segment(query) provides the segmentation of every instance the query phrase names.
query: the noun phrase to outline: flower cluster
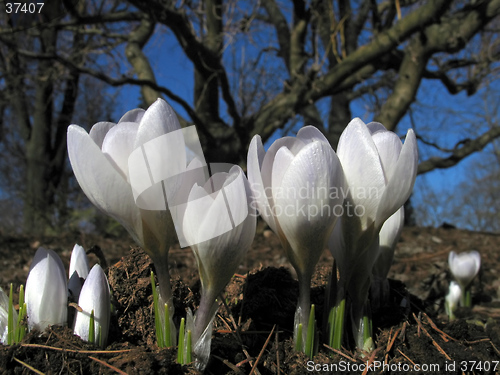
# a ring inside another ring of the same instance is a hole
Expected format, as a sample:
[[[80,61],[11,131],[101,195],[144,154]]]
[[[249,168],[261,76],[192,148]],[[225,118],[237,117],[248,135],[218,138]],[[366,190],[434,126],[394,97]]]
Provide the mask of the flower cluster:
[[[298,276],[299,292],[294,331],[296,348],[312,355],[314,342],[314,309],[310,304],[310,282],[321,253],[328,247],[334,256],[336,267],[329,288],[331,337],[340,345],[342,341],[344,309],[349,312],[356,342],[361,347],[369,347],[371,334],[365,322],[368,292],[373,278],[383,281],[386,277],[403,221],[403,205],[411,193],[416,175],[418,157],[415,134],[409,129],[404,145],[397,135],[377,123],[366,124],[355,118],[342,133],[336,153],[322,133],[312,125],[301,128],[296,137],[278,138],[265,152],[260,135],[254,136],[249,147],[247,164],[248,180],[240,167],[224,164],[207,166],[194,127],[181,128],[172,108],[160,98],[145,111],[138,109],[127,112],[117,124],[106,122],[96,123],[88,133],[76,124],[68,127],[68,154],[77,180],[90,201],[100,209],[120,222],[153,259],[159,283],[159,296],[155,297],[155,309],[164,328],[156,331],[164,345],[174,345],[176,337],[172,318],[174,314],[168,267],[168,250],[177,239],[182,247],[191,246],[197,261],[202,286],[200,307],[180,332],[179,352],[191,354],[191,349],[183,347],[184,341],[193,343],[193,353],[199,368],[203,368],[208,360],[211,325],[218,306],[216,299],[231,277],[253,241],[257,214],[261,216],[279,237],[286,254]],[[384,287],[372,289],[383,298]],[[77,284],[72,293],[78,295]],[[84,286],[79,295],[86,293]]]
[[[176,331],[173,321],[174,312],[168,265],[168,250],[177,239],[182,247],[191,246],[197,260],[202,286],[200,305],[192,321],[188,325],[189,332],[179,332],[179,337],[186,335],[192,339],[194,356],[198,368],[203,369],[208,361],[212,322],[218,307],[216,299],[230,279],[250,246],[255,234],[256,216],[247,179],[240,167],[227,164],[210,164],[210,174],[194,127],[181,128],[172,108],[164,101],[159,99],[145,111],[138,109],[127,112],[117,124],[106,122],[96,123],[88,133],[76,124],[68,127],[68,154],[76,177],[82,189],[92,203],[104,212],[119,221],[153,260],[159,283],[159,294],[155,303],[158,342],[166,346],[172,346],[176,340]],[[179,342],[180,347],[185,343]]]
[[[27,329],[42,331],[51,325],[66,325],[68,321],[68,302],[77,301],[78,309],[72,326],[74,333],[84,340],[105,347],[109,328],[110,312],[110,294],[108,281],[101,267],[97,264],[89,271],[89,265],[85,250],[76,243],[71,255],[70,266],[70,277],[68,282],[62,261],[58,255],[52,250],[41,247],[37,250],[31,264],[26,284],[26,292],[21,287],[20,298],[20,312],[18,317],[12,303],[12,289],[8,300],[4,292],[0,288],[0,330],[2,334],[0,342],[5,343],[19,342],[23,333],[16,333],[17,339],[14,334],[14,326],[20,332],[24,328],[19,326],[23,316],[27,316]]]

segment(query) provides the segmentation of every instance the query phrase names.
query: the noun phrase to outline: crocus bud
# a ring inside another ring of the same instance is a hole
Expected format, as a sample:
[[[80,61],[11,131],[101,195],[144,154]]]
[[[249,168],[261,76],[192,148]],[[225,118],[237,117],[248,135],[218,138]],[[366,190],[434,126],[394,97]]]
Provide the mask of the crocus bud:
[[[445,307],[450,320],[454,320],[454,313],[461,299],[462,293],[462,291],[459,285],[459,284],[454,281],[452,281],[449,286],[449,291],[445,298]]]
[[[81,290],[78,304],[82,311],[78,311],[75,318],[74,327],[74,333],[79,336],[85,341],[89,341],[90,317],[93,310],[94,313],[94,321],[95,343],[103,347],[106,343],[109,329],[110,315],[110,295],[109,286],[107,278],[99,264],[93,266]]]
[[[83,247],[77,244],[75,244],[71,255],[69,271],[69,276],[68,289],[70,294],[70,298],[74,301],[78,301],[79,294],[84,281],[88,275],[90,269],[87,256],[85,251]]]
[[[481,264],[481,259],[480,254],[476,251],[465,252],[458,254],[453,251],[451,251],[449,255],[449,265],[451,272],[463,291],[466,290],[469,285],[472,281],[474,277],[478,274]]]
[[[34,329],[43,330],[50,325],[64,325],[67,321],[67,312],[68,296],[66,274],[63,264],[60,258],[54,251],[40,247],[37,251],[32,262],[26,283],[25,300],[27,308],[28,330]]]
[[[210,345],[211,331],[211,323],[214,317],[218,306],[216,299],[229,281],[242,261],[254,238],[256,226],[256,214],[252,204],[250,186],[241,168],[234,165],[228,173],[216,173],[202,186],[195,184],[190,191],[189,198],[184,215],[183,228],[184,236],[191,246],[197,261],[201,282],[201,301],[194,320],[193,346],[199,369],[203,369],[207,364]]]

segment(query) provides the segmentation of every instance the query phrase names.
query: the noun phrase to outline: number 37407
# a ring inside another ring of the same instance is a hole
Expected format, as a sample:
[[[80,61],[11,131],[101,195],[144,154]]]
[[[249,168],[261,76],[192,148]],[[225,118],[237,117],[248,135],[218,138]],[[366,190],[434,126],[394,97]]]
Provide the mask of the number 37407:
[[[7,2],[5,3],[6,13],[11,14],[18,14],[22,13],[27,14],[36,14],[36,13],[40,14],[42,9],[44,5],[44,3],[33,3]]]

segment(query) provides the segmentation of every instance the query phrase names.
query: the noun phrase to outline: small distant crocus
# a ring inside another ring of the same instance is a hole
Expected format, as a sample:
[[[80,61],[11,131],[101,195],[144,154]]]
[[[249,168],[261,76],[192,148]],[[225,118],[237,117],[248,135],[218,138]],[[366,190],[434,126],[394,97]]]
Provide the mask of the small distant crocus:
[[[449,291],[445,298],[445,308],[450,320],[456,319],[454,313],[461,299],[462,291],[458,283],[452,281],[449,286]]]
[[[201,282],[201,298],[199,306],[194,318],[194,325],[192,334],[193,352],[196,358],[198,368],[203,369],[207,364],[210,351],[211,325],[218,307],[216,299],[230,280],[237,268],[241,263],[254,238],[256,226],[256,215],[252,203],[250,186],[241,168],[237,166],[233,166],[229,173],[216,173],[202,186],[195,184],[190,191],[189,198],[184,215],[183,228],[184,236],[191,246],[197,261]],[[182,343],[178,343],[181,351]]]
[[[469,287],[472,281],[479,271],[481,266],[481,255],[476,251],[465,252],[458,254],[453,251],[451,251],[448,259],[451,272],[457,282],[460,286],[462,293],[462,305],[469,307],[471,306],[470,293],[470,289]]]
[[[87,255],[83,247],[75,243],[73,250],[71,254],[69,270],[69,274],[68,289],[70,294],[70,298],[74,301],[78,301],[79,295],[84,281],[88,275],[90,269]]]
[[[43,331],[48,325],[63,325],[67,323],[68,303],[68,295],[66,273],[62,262],[60,258],[54,251],[40,247],[37,251],[32,262],[26,283],[25,298],[27,308],[28,330],[37,329]]]
[[[79,307],[83,310],[76,313],[74,325],[74,333],[79,336],[85,341],[89,341],[104,347],[106,344],[109,328],[110,316],[110,295],[109,286],[107,278],[99,264],[95,264],[88,275],[82,288],[78,302]],[[94,317],[94,327],[91,327],[91,316],[92,312]]]

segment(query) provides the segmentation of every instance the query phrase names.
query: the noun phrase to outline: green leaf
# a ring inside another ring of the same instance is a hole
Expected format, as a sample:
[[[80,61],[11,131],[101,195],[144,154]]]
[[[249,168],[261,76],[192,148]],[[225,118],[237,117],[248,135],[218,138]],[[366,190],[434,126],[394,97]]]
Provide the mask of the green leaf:
[[[310,314],[309,318],[307,331],[306,338],[305,353],[308,357],[312,359],[314,355],[315,330],[316,321],[315,320],[315,306],[316,305],[312,304],[310,310]]]
[[[179,332],[178,347],[178,351],[177,362],[180,364],[185,364],[184,361],[184,346],[185,326],[185,319],[183,318],[182,317]]]
[[[95,344],[96,343],[95,336],[95,323],[94,314],[94,310],[92,310],[90,315],[89,326],[89,341],[91,344]]]

